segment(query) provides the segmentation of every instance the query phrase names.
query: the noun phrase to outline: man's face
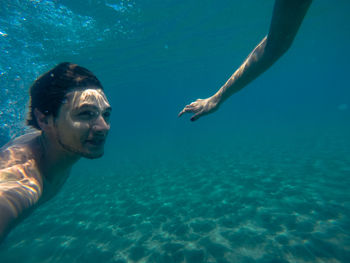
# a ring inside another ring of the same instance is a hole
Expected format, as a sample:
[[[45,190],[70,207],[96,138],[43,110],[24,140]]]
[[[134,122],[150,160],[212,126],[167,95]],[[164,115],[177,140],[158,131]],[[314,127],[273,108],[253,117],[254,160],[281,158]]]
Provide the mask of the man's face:
[[[101,157],[104,152],[104,144],[110,128],[110,121],[111,107],[103,91],[95,87],[87,88],[83,90],[74,90],[66,94],[66,98],[60,109],[57,117],[54,122],[56,139],[60,146],[70,153],[92,159]]]

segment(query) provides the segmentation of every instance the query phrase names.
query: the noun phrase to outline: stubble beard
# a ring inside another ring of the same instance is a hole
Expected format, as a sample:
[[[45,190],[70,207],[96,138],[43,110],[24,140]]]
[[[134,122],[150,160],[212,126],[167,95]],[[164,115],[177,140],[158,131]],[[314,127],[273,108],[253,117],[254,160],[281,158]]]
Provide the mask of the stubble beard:
[[[57,131],[56,138],[59,144],[63,149],[72,154],[89,159],[95,159],[99,158],[103,156],[103,153],[98,154],[98,155],[96,154],[85,152],[81,150],[75,148],[71,146],[64,143],[63,142],[59,133]]]

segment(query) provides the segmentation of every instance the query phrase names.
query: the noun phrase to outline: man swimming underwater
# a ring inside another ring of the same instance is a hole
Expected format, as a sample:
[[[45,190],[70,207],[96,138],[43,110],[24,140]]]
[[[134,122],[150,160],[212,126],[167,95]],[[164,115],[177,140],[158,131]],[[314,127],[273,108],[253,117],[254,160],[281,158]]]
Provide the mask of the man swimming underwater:
[[[30,103],[27,124],[37,130],[26,134],[15,139],[0,149],[0,243],[5,237],[9,231],[38,206],[50,199],[59,191],[69,175],[73,164],[83,157],[91,159],[98,158],[103,155],[105,141],[110,128],[110,121],[111,107],[103,91],[102,85],[93,73],[86,69],[75,64],[65,62],[58,65],[37,79],[30,88]]]

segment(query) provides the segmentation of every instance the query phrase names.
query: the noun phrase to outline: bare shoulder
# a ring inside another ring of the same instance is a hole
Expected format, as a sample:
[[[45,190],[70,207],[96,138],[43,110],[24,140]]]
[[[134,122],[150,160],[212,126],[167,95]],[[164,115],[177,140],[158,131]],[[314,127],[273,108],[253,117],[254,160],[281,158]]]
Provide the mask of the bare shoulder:
[[[27,144],[37,137],[41,134],[41,132],[37,130],[33,130],[23,135],[17,137],[11,140],[6,144],[0,148],[0,153],[6,149],[13,146],[18,145],[23,145]]]
[[[29,160],[34,158],[34,154],[33,147],[34,147],[36,138],[40,135],[40,132],[36,131],[38,132],[33,132],[25,134],[16,138],[9,142],[0,149],[0,170],[5,169],[14,165],[24,163]]]
[[[17,138],[0,149],[0,191],[23,191],[21,189],[28,189],[32,193],[36,192],[40,195],[42,191],[42,179],[39,171],[37,158],[35,149],[36,147],[35,140],[40,133],[29,133]]]

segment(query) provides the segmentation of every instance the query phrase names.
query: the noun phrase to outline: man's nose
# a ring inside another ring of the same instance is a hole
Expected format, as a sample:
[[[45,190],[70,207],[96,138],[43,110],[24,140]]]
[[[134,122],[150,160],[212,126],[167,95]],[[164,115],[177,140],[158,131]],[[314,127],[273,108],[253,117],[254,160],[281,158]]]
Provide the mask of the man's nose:
[[[102,115],[100,115],[95,121],[92,128],[93,128],[94,131],[104,132],[109,131],[110,127],[109,121],[108,123]]]

